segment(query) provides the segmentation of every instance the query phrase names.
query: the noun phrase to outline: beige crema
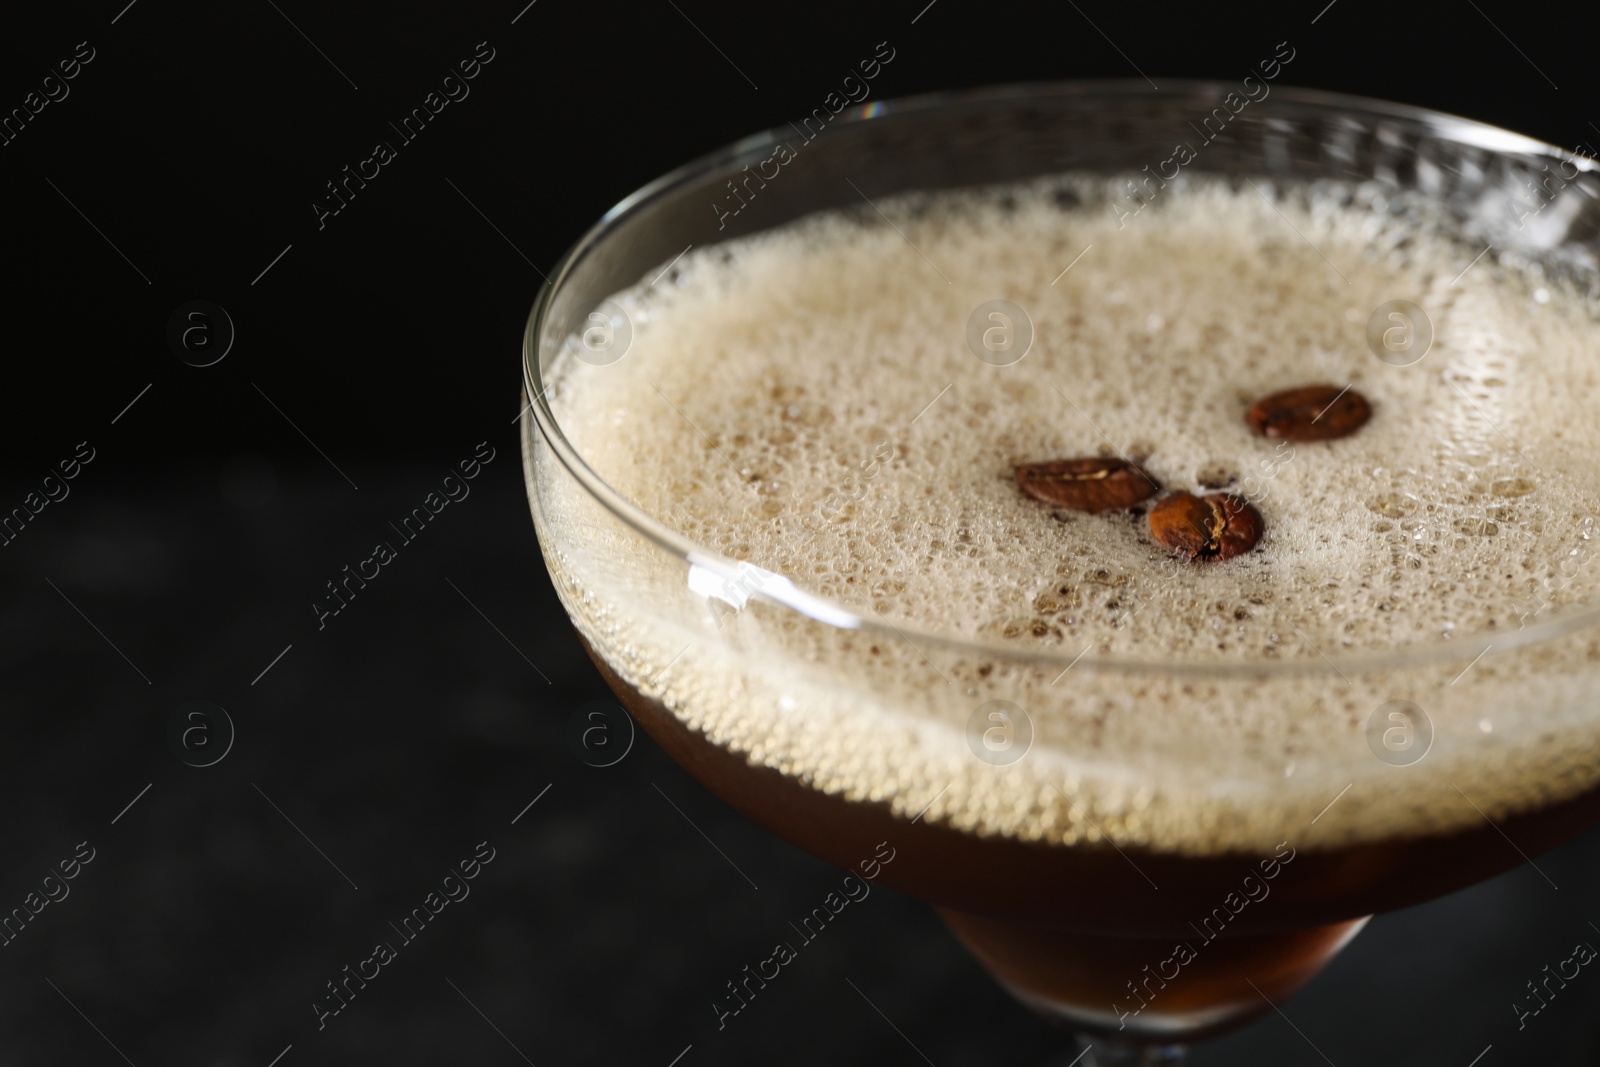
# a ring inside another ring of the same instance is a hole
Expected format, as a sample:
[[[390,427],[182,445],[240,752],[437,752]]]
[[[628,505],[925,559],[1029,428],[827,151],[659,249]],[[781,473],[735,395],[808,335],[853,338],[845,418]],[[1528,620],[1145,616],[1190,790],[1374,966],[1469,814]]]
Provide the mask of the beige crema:
[[[1331,845],[1448,830],[1569,797],[1600,780],[1600,636],[1586,629],[1550,641],[1402,669],[1357,669],[1348,657],[1507,636],[1595,601],[1600,575],[1591,542],[1600,508],[1600,329],[1583,299],[1532,268],[1478,252],[1425,207],[1361,189],[1185,182],[1133,217],[1110,209],[1102,183],[1064,177],[1012,189],[882,199],[875,210],[817,216],[757,237],[689,251],[665,276],[615,295],[634,331],[626,355],[607,366],[577,358],[578,337],[550,367],[549,406],[578,453],[622,496],[694,542],[760,569],[717,588],[601,510],[540,441],[531,443],[541,540],[557,586],[580,631],[622,676],[714,742],[824,790],[976,832],[1068,844],[1089,840],[1188,853]],[[1140,513],[1065,513],[1022,496],[1012,477],[1016,463],[1094,454],[1132,456],[1170,490],[1226,485],[1260,509],[1267,532],[1249,556],[1209,566],[1172,561],[1152,540]],[[1242,414],[1262,394],[1313,382],[1353,385],[1372,401],[1372,421],[1344,440],[1290,445],[1255,436]],[[979,360],[966,339],[973,309],[998,298],[1024,309],[1034,336],[1025,358],[1004,367]],[[1424,759],[1401,767],[1373,755],[1366,730],[1375,708],[1400,698],[1425,710],[1434,736]],[[1373,309],[1396,299],[1424,308],[1434,341],[1410,367],[1380,361],[1367,341]],[[844,630],[761,600],[770,573],[887,628]],[[1033,739],[1019,760],[977,758],[994,700],[1022,709]],[[953,650],[910,636],[926,631],[1000,645],[1018,655]],[[1185,675],[1182,664],[1265,665],[1249,677]],[[1108,670],[1108,659],[1158,664],[1148,671]]]

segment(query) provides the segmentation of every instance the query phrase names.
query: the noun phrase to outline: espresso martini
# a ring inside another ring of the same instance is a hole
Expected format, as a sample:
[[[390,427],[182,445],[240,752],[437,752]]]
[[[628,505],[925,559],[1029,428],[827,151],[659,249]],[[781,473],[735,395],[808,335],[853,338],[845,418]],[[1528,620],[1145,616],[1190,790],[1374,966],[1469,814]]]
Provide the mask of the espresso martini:
[[[578,456],[621,497],[706,552],[688,565],[621,526],[540,444],[530,462],[539,532],[556,588],[609,682],[663,746],[724,798],[809,850],[848,867],[884,839],[898,850],[884,881],[934,903],[988,967],[1025,1000],[1083,1026],[1158,1038],[1235,1025],[1307,980],[1373,912],[1421,901],[1506,869],[1593,821],[1600,778],[1600,727],[1590,699],[1600,668],[1600,635],[1583,628],[1528,644],[1517,635],[1598,599],[1592,540],[1600,507],[1600,430],[1588,409],[1600,371],[1595,310],[1569,286],[1505,257],[1482,260],[1424,197],[1331,182],[1294,186],[1188,178],[1134,217],[1113,209],[1119,182],[1067,175],[1001,188],[901,196],[702,249],[611,298],[602,318],[629,335],[621,358],[596,358],[593,338],[575,333],[547,370],[547,405]],[[1176,493],[1248,503],[1252,535],[1224,553],[1179,549],[1153,520]],[[1150,491],[1085,508],[1027,491],[1023,469],[1067,459],[1138,472]],[[1323,396],[1302,423],[1328,416],[1339,432],[1276,433],[1262,398]]]

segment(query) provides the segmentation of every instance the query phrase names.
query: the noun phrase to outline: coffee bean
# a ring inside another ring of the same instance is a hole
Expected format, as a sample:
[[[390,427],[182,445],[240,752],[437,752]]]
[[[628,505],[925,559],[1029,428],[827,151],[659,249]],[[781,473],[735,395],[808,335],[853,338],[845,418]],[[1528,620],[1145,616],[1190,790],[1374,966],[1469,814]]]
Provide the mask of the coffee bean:
[[[1352,388],[1329,385],[1309,385],[1281,391],[1260,399],[1247,410],[1246,421],[1258,432],[1266,436],[1294,441],[1332,440],[1355,432],[1368,421],[1372,410],[1366,398]]]
[[[1015,478],[1024,492],[1036,499],[1051,505],[1093,513],[1129,507],[1154,495],[1161,487],[1142,468],[1126,460],[1113,458],[1083,457],[1016,466]]]
[[[1214,493],[1199,497],[1186,492],[1176,492],[1165,497],[1152,506],[1148,518],[1149,528],[1156,541],[1175,554],[1191,560],[1226,560],[1250,551],[1257,543],[1263,531],[1263,521],[1258,511],[1244,498],[1228,493]]]

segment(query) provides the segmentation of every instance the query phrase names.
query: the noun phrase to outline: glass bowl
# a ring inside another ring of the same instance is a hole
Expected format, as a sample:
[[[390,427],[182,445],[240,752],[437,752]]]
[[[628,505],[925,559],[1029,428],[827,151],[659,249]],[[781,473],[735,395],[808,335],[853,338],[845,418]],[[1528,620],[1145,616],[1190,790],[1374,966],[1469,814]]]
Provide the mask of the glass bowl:
[[[821,135],[790,125],[749,137],[656,180],[616,205],[567,252],[536,299],[524,338],[524,460],[535,527],[558,593],[599,670],[654,739],[704,784],[751,818],[829,862],[931,902],[999,981],[1043,1013],[1115,1043],[1170,1045],[1239,1025],[1268,1011],[1316,973],[1372,913],[1408,906],[1503,872],[1600,818],[1600,717],[1588,692],[1600,678],[1600,605],[1539,606],[1496,628],[1393,648],[1208,659],[1130,658],[910,624],[822,594],[800,574],[780,575],[693,542],[611,488],[567,437],[548,396],[551,366],[588,330],[600,330],[591,363],[625,359],[632,323],[610,296],[649,278],[668,278],[683,252],[762,232],[825,209],[862,209],[891,194],[999,185],[1062,172],[1128,179],[1128,195],[1105,206],[1130,218],[1153,195],[1149,177],[1189,144],[1184,170],[1276,192],[1330,182],[1396,201],[1420,195],[1441,208],[1464,268],[1568,286],[1597,314],[1600,185],[1591,162],[1505,130],[1409,106],[1280,86],[1236,109],[1238,85],[1169,82],[1158,92],[1142,81],[1030,84],[875,103],[831,114]],[[1119,728],[1154,703],[1222,711],[1132,742]],[[1227,708],[1281,705],[1285,729],[1228,733]],[[1307,746],[1292,726],[1303,715],[1344,721],[1338,744]],[[945,679],[907,700],[903,678],[925,670]],[[1393,373],[1418,373],[1396,357]]]

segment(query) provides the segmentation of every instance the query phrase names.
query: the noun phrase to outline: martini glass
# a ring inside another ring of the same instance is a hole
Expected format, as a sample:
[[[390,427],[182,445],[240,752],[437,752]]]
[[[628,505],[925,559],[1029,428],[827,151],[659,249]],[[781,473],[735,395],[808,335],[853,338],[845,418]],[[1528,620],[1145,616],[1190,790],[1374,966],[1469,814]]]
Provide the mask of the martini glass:
[[[802,574],[778,574],[691,540],[615,491],[572,442],[551,404],[551,364],[581,336],[594,363],[626,359],[631,324],[610,295],[663,274],[683,251],[769,230],[819,210],[860,207],[864,196],[997,185],[1061,172],[1129,178],[1137,186],[1232,89],[1223,84],[1106,82],[1009,87],[880,103],[842,112],[757,189],[743,182],[797,133],[791,126],[755,135],[660,178],[618,204],[568,252],[535,302],[524,340],[524,460],[535,527],[555,586],[598,670],[653,738],[704,785],[752,819],[825,860],[932,903],[958,937],[1005,988],[1042,1015],[1072,1028],[1101,1064],[1178,1062],[1185,1045],[1269,1014],[1319,971],[1374,914],[1432,899],[1516,866],[1600,819],[1600,714],[1581,694],[1600,680],[1595,607],[1529,610],[1497,629],[1395,648],[1253,660],[1130,659],[939,631],[815,593]],[[1465,253],[1536,269],[1595,298],[1599,189],[1588,163],[1513,133],[1439,113],[1359,98],[1273,87],[1184,167],[1273,188],[1362,181],[1440,205]],[[1309,689],[1366,721],[1348,745],[1292,758],[1284,738],[1194,736],[1180,723],[1131,750],[1095,746],[1081,730],[1084,708],[1135,714],[1143,702],[1214,707],[1280,698],[1287,713]],[[1404,317],[1398,342],[1380,322],[1378,357],[1401,369],[1417,323]],[[955,682],[906,699],[905,674],[929,666]],[[1555,173],[1587,193],[1546,201],[1526,192]],[[1032,797],[1009,824],[992,800]],[[923,754],[913,775],[895,757],[911,748]],[[1121,784],[1083,793],[1083,781]]]

